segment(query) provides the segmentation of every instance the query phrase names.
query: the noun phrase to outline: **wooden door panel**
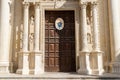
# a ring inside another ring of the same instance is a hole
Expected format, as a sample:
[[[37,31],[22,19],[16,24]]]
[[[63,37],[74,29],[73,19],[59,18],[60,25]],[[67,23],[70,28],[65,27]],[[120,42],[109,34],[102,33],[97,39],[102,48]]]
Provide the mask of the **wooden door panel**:
[[[54,37],[54,30],[49,30],[49,37],[52,37],[50,38]]]
[[[55,44],[49,44],[49,52],[54,52],[54,47],[55,49],[54,45]]]
[[[74,15],[74,11],[46,11],[45,14],[46,15],[45,18],[45,71],[50,72],[71,72],[75,71],[76,67],[75,58],[75,32]],[[57,30],[55,26],[55,20],[60,17],[64,20],[64,28],[61,30]]]

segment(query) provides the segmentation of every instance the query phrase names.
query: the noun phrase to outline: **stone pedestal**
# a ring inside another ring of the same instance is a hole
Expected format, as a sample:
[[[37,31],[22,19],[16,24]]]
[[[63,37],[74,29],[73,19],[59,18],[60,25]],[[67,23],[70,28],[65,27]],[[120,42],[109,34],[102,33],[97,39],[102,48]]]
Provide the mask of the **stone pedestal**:
[[[90,61],[91,73],[96,75],[100,75],[104,73],[103,64],[103,56],[102,58],[103,52],[97,51],[93,51],[90,55]]]
[[[29,54],[31,53],[27,52],[22,52],[18,53],[18,68],[16,72],[18,74],[29,74],[29,61],[30,63],[29,58]]]
[[[34,53],[30,53],[30,74],[40,74],[44,73],[44,69],[43,62],[44,64],[43,59],[43,54],[42,56],[41,52],[32,52]]]
[[[90,63],[89,61],[91,60],[89,58],[90,52],[85,52],[81,51],[79,55],[79,66],[80,64],[78,72],[80,74],[91,74]]]
[[[0,62],[0,73],[9,73],[9,62]]]

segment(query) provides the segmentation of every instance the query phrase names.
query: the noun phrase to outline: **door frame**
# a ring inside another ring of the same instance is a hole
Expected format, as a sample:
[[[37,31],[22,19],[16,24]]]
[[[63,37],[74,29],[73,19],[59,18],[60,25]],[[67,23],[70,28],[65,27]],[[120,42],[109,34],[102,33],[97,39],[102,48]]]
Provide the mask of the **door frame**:
[[[75,2],[71,1],[73,2],[70,1],[66,2],[68,1],[65,2],[66,1],[62,1],[66,3],[64,3],[64,6],[61,6],[57,8],[55,8],[55,2],[51,2],[53,1],[49,2],[46,2],[42,3],[41,1],[40,10],[40,16],[41,14],[40,21],[41,19],[40,24],[40,50],[43,57],[42,58],[42,67],[41,67],[44,73],[45,71],[44,67],[45,65],[45,11],[67,11],[71,10],[74,11],[75,25],[75,52],[76,58],[75,56],[76,62],[76,73],[78,71],[79,65],[79,59],[80,45],[80,16],[79,12],[80,14],[80,9],[78,1],[73,1]],[[69,6],[69,5],[73,5],[74,6]]]

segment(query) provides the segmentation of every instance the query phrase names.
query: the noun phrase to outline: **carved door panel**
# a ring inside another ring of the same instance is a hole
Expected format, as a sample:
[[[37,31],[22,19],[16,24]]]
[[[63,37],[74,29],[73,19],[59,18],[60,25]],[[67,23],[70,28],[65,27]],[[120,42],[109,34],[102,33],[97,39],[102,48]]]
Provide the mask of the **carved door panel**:
[[[45,71],[50,72],[74,72],[76,70],[75,55],[75,32],[74,15],[74,11],[46,11],[45,14]],[[62,18],[64,22],[64,28],[62,30],[58,30],[55,26],[55,22],[57,18]]]

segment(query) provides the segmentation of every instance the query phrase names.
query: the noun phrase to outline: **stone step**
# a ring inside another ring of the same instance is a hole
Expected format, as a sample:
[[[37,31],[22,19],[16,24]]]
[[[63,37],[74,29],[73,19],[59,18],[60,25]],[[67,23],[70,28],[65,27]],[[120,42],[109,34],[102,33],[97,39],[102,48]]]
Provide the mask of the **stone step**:
[[[0,80],[120,80],[120,78],[119,74],[105,74],[100,76],[96,75],[82,75],[75,73],[44,73],[46,74],[36,75],[26,75],[12,74],[0,74]]]

